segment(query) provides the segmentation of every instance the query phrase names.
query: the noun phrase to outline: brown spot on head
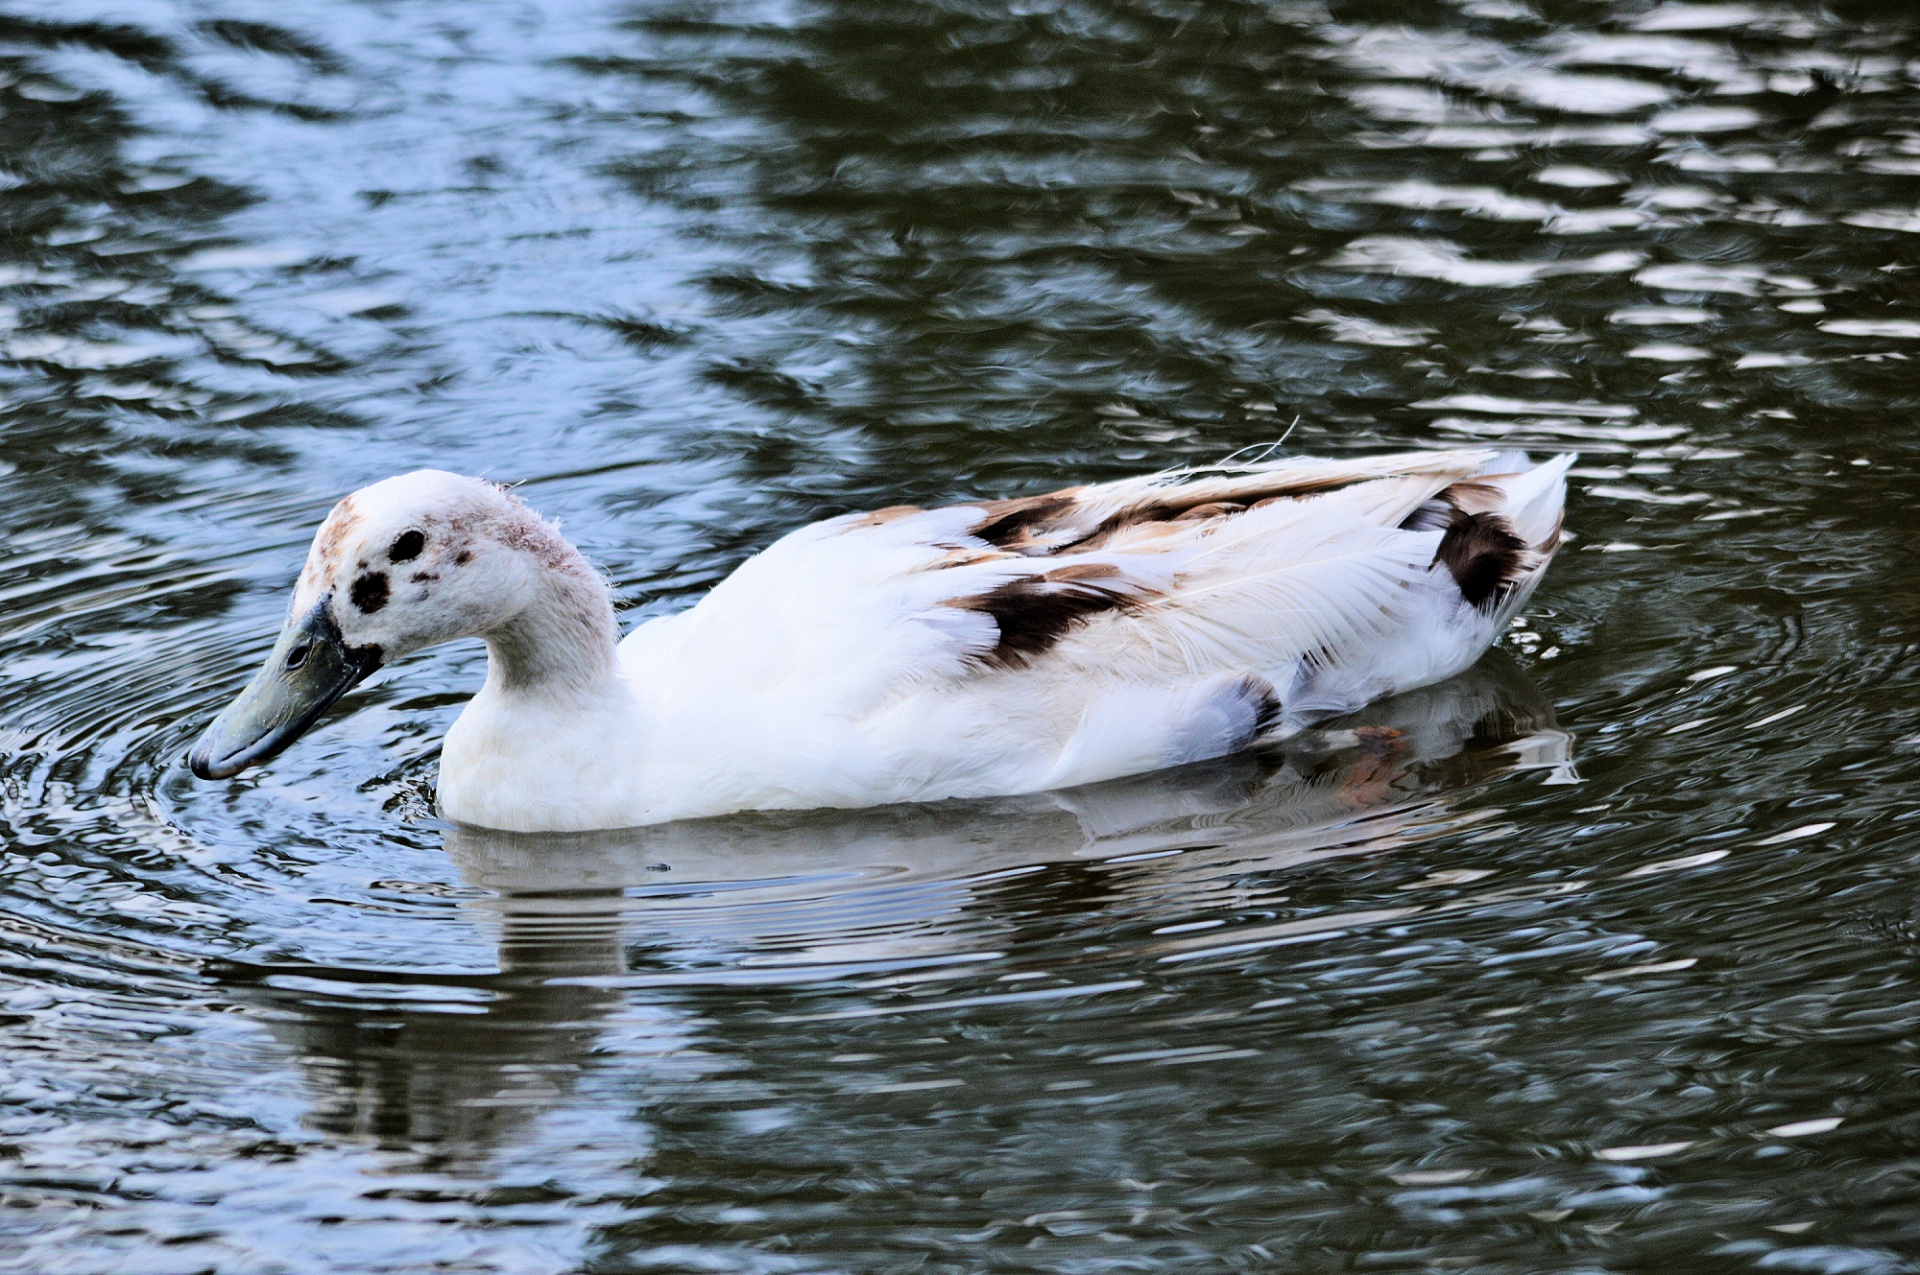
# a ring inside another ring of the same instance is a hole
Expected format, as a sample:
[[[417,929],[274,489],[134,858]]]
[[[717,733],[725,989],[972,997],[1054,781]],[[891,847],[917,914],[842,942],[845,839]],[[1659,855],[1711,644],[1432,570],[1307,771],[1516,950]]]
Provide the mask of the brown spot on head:
[[[338,557],[345,542],[362,520],[356,508],[353,495],[349,495],[338,502],[325,520],[317,538],[315,549],[320,558],[330,560]]]
[[[463,548],[456,555],[454,560],[456,565],[467,565],[472,559],[473,555],[471,551]]]
[[[546,523],[540,522],[536,525],[512,524],[499,530],[496,535],[500,543],[512,549],[529,554],[544,566],[557,570],[565,570],[576,557],[576,551]]]
[[[409,561],[419,556],[425,545],[425,534],[417,529],[410,529],[395,538],[388,550],[388,557],[391,562],[397,563]]]
[[[417,571],[410,576],[410,580],[414,583],[427,583],[437,580],[439,577],[437,573],[425,571]]]
[[[372,614],[383,608],[389,600],[390,593],[388,577],[382,572],[370,572],[359,576],[354,580],[349,593],[350,600],[356,609],[366,614]]]

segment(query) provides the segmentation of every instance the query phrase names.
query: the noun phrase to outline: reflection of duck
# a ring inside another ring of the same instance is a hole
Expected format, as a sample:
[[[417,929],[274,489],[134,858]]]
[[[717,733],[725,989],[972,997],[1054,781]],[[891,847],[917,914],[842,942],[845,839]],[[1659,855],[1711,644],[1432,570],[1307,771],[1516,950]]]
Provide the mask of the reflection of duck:
[[[618,973],[624,969],[618,895],[575,893],[558,906],[492,898],[475,904],[498,917],[499,970],[481,975],[335,969],[317,966],[231,965],[222,973],[269,1009],[264,1019],[272,1031],[295,1050],[321,1096],[309,1120],[323,1131],[417,1154],[430,1167],[456,1173],[479,1165],[493,1148],[509,1143],[530,1119],[566,1100],[586,1073],[605,1020],[619,1008],[620,993],[598,986],[557,980]]]
[[[429,470],[385,481],[341,501],[320,529],[296,590],[290,619],[268,664],[195,746],[190,762],[201,777],[227,777],[287,746],[338,696],[384,661],[435,643],[475,635],[489,642],[489,681],[447,735],[438,796],[446,814],[472,825],[542,831],[633,826],[747,810],[835,808],[1039,792],[1202,761],[1276,741],[1312,722],[1459,672],[1481,655],[1538,582],[1558,542],[1567,456],[1534,467],[1519,453],[1432,451],[1371,458],[1237,463],[946,509],[893,508],[804,526],[750,560],[691,609],[647,622],[620,644],[605,585],[556,530],[495,485]]]
[[[1168,917],[1185,915],[1224,882],[1326,856],[1382,849],[1421,836],[1447,792],[1515,766],[1565,767],[1569,745],[1542,699],[1509,659],[1496,653],[1465,675],[1376,705],[1328,730],[1301,735],[1283,750],[1241,755],[1175,771],[1033,797],[836,812],[773,813],[586,834],[520,834],[452,826],[445,844],[466,882],[487,892],[466,906],[498,939],[499,972],[477,975],[232,965],[226,979],[270,1007],[265,1019],[298,1054],[323,1096],[311,1119],[324,1130],[414,1152],[436,1167],[459,1173],[521,1137],[540,1113],[568,1104],[602,1048],[608,1019],[648,1014],[656,1060],[686,1045],[686,1018],[660,1003],[630,1001],[635,985],[809,979],[847,969],[937,966],[1019,938],[1039,914],[1005,907],[996,889],[1044,864],[1095,882],[1092,907],[1125,906]]]
[[[635,938],[673,948],[720,949],[752,959],[819,962],[932,954],[965,941],[946,929],[946,920],[971,908],[979,881],[1041,864],[1083,863],[1169,895],[1225,872],[1270,869],[1324,855],[1390,847],[1430,809],[1435,795],[1516,766],[1566,769],[1569,737],[1555,726],[1551,709],[1510,659],[1496,652],[1459,677],[1373,705],[1327,729],[1305,732],[1282,746],[1169,771],[1032,796],[841,811],[776,812],[580,834],[522,834],[457,826],[448,830],[446,847],[468,882],[512,898],[566,890],[627,891]],[[1141,854],[1155,857],[1150,872],[1118,871]]]

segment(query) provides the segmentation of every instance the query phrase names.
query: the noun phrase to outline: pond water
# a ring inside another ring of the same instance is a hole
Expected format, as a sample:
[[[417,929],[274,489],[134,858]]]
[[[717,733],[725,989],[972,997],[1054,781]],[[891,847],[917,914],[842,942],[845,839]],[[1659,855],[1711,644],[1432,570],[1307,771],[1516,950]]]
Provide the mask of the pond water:
[[[1920,1267],[1920,566],[1913,547],[1920,440],[1920,20],[1908,2],[1654,4],[1645,0],[903,0],[889,4],[657,0],[5,0],[0,15],[0,1272],[1347,1271],[1881,1271]],[[1363,714],[1400,730],[1051,797],[541,839],[452,829],[431,814],[437,741],[484,668],[477,643],[434,650],[389,669],[278,761],[229,784],[194,782],[179,755],[268,649],[311,528],[344,491],[421,464],[514,480],[618,581],[629,621],[681,607],[782,530],[848,509],[1030,491],[1216,457],[1281,436],[1306,453],[1485,442],[1578,452],[1567,546],[1504,648],[1471,674]]]

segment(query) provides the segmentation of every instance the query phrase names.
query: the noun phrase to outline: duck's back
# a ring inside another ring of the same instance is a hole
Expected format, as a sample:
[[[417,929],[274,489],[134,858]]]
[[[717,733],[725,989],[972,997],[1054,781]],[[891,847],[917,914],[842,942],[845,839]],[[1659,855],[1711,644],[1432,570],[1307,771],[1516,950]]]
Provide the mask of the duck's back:
[[[1567,456],[1535,466],[1516,453],[1441,451],[1344,460],[1301,459],[1180,471],[1007,501],[933,509],[903,507],[833,519],[795,531],[744,565],[691,610],[644,625],[622,644],[622,662],[649,719],[643,769],[657,819],[753,808],[839,806],[1024,792],[1084,783],[1215,756],[1463,670],[1487,648],[1534,587],[1558,543]]]

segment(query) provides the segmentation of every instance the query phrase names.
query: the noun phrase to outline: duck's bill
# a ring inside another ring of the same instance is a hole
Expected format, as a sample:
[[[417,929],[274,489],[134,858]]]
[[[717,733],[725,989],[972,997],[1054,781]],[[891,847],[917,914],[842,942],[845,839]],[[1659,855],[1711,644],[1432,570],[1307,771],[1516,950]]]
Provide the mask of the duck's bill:
[[[347,647],[323,600],[302,618],[287,625],[265,665],[237,698],[215,719],[187,755],[192,773],[203,779],[226,779],[278,754],[310,728],[335,701],[381,665],[379,647]]]

